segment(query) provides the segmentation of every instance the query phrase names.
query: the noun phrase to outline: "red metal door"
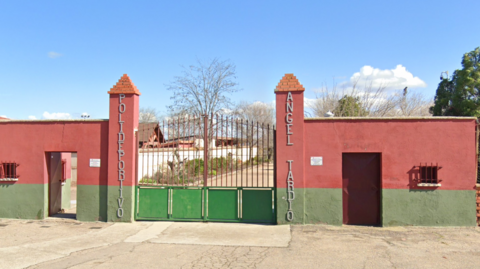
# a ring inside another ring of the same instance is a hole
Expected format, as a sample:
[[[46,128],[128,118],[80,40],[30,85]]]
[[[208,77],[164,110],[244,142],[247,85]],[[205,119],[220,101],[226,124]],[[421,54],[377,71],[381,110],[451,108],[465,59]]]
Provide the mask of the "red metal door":
[[[343,199],[343,223],[357,225],[380,225],[380,154],[374,153],[344,153],[342,157]]]

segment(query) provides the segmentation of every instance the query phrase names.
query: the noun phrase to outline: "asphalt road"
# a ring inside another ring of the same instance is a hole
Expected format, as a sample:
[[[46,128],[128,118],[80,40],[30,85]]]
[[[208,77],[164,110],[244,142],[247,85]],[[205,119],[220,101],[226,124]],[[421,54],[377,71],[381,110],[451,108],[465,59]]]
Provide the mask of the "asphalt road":
[[[112,224],[99,222],[83,223],[72,220],[51,218],[46,220],[35,221],[0,219],[0,268],[480,268],[480,228],[453,228],[407,227],[385,228],[372,227],[312,225],[300,226],[284,226],[245,224],[149,222],[123,223]]]

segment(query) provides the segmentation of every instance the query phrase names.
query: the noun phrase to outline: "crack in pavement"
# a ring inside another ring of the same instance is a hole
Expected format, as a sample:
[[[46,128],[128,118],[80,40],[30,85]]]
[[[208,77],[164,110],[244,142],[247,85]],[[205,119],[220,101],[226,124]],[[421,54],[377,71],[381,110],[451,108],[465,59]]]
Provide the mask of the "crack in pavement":
[[[118,245],[114,243],[98,247],[94,247],[80,250],[72,252],[69,254],[62,257],[57,258],[46,261],[27,267],[32,269],[37,268],[49,268],[53,265],[64,262],[70,258],[74,257],[75,255],[79,255],[79,256],[83,253],[91,253],[96,254],[102,252],[99,250],[106,249]],[[88,267],[96,267],[107,262],[112,262],[115,258],[125,254],[122,252],[116,255],[109,255],[106,257],[93,258],[85,257],[87,259],[79,260],[74,262],[70,265],[66,266],[66,265],[61,266],[61,268],[72,268],[78,266],[87,265],[91,265]],[[128,243],[127,246],[130,246],[130,248],[127,252],[131,253],[135,252],[136,248],[142,245],[142,243],[134,244]]]
[[[246,247],[238,246],[234,247],[224,246],[215,246],[202,253],[200,258],[193,261],[182,266],[182,268],[188,269],[193,268],[254,268],[266,258],[269,249],[265,247]]]

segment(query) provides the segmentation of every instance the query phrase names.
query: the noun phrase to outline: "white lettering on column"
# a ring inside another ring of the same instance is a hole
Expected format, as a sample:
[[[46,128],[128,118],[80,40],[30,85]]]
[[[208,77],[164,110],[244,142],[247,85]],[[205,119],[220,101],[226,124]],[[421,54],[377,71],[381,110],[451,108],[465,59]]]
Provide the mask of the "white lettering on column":
[[[295,198],[294,187],[294,181],[292,169],[292,164],[293,160],[287,160],[288,166],[287,185],[287,197],[288,207],[286,217],[288,221],[293,221],[294,215],[292,207],[292,203]]]
[[[125,138],[125,134],[123,131],[123,125],[124,121],[122,121],[122,115],[126,110],[126,105],[121,101],[125,98],[125,94],[119,94],[119,118],[118,147],[118,179],[120,184],[119,193],[119,197],[117,200],[118,206],[117,213],[117,217],[120,218],[124,216],[123,204],[124,200],[123,195],[123,182],[125,179],[125,163],[122,159],[123,156],[125,156],[125,152],[122,148],[122,144],[124,144]]]
[[[292,146],[293,144],[291,141],[291,135],[293,135],[292,126],[293,128],[293,117],[292,119],[293,113],[293,97],[291,93],[292,92],[288,92],[286,103],[286,112],[287,112],[285,120],[286,120],[286,126],[287,142],[287,146]]]

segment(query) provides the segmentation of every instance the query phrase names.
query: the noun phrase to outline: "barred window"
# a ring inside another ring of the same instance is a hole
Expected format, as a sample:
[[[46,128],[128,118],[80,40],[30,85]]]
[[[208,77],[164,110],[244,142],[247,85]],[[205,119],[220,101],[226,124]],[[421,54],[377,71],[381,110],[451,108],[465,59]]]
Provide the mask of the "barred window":
[[[19,164],[18,164],[14,162],[0,162],[0,178],[5,179],[18,179],[19,176],[17,172]]]
[[[419,172],[419,176],[417,185],[420,186],[427,186],[425,187],[434,186],[441,186],[440,182],[441,180],[438,175],[439,171],[442,167],[437,164],[439,163],[435,164],[431,163],[430,165],[427,163],[422,164],[422,163],[418,166]]]

